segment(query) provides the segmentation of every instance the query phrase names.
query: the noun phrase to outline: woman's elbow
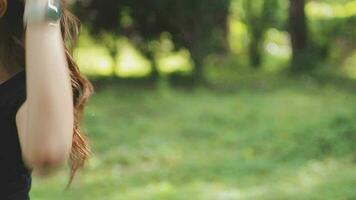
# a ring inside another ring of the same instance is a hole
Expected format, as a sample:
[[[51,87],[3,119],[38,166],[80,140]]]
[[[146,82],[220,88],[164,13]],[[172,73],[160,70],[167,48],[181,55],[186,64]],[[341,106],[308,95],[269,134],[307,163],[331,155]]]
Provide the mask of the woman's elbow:
[[[58,147],[54,148],[53,146],[41,145],[41,147],[36,147],[38,148],[31,149],[24,153],[24,159],[29,167],[30,168],[35,170],[39,169],[40,170],[45,170],[54,169],[59,167],[63,165],[68,159],[70,155],[70,149],[65,147]]]

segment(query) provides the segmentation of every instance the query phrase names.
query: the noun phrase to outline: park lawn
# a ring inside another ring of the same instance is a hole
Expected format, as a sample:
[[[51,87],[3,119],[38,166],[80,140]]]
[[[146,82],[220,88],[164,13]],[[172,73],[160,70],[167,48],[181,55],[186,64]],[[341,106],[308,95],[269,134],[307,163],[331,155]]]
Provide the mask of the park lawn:
[[[198,88],[190,90],[178,89],[154,89],[147,87],[107,85],[100,87],[92,99],[86,115],[85,128],[89,134],[93,148],[93,157],[84,172],[80,173],[69,191],[64,191],[68,172],[64,170],[48,180],[35,179],[31,196],[34,200],[158,200],[191,200],[280,199],[304,199],[339,200],[356,199],[356,158],[355,154],[356,114],[356,90],[347,89],[331,85],[323,85],[302,81],[293,81],[270,84],[267,80],[256,84],[223,90],[217,89]]]

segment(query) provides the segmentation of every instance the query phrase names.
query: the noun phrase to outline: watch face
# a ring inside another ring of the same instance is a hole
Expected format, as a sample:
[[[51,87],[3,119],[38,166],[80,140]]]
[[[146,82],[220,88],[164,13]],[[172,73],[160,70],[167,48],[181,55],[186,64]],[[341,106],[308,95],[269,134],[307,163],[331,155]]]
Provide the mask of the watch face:
[[[49,0],[48,5],[47,16],[47,20],[51,21],[53,21],[51,22],[60,20],[62,13],[62,12],[60,4],[60,0]]]
[[[24,24],[25,26],[29,24],[38,23],[51,23],[56,24],[59,22],[62,15],[61,5],[61,1],[59,0],[46,0],[48,1],[40,0],[31,0],[26,3],[26,8],[24,18]]]

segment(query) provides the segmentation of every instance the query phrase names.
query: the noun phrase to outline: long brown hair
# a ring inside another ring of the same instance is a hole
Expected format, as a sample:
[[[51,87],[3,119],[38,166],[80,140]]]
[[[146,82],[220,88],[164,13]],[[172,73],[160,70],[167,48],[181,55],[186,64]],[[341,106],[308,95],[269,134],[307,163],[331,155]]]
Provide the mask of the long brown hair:
[[[72,54],[72,50],[79,33],[79,21],[68,9],[66,3],[62,0],[63,15],[60,23],[61,27],[63,41],[65,45],[65,52],[70,72],[74,101],[74,123],[72,148],[69,162],[71,169],[69,183],[71,183],[77,170],[83,166],[90,154],[90,149],[86,139],[80,128],[80,122],[83,112],[86,103],[93,90],[93,88],[89,81],[81,74],[77,64],[74,60]],[[25,66],[25,51],[22,38],[24,34],[23,22],[22,18],[23,18],[24,5],[23,0],[0,0],[0,61],[6,66]]]

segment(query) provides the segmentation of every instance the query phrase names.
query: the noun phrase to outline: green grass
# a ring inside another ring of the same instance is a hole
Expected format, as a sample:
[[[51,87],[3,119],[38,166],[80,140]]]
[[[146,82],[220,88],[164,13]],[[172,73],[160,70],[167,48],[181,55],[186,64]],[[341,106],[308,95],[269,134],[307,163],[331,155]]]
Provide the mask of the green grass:
[[[85,120],[85,128],[89,133],[94,152],[94,156],[84,172],[80,173],[70,190],[64,191],[68,172],[64,170],[48,180],[35,179],[31,195],[34,200],[137,200],[181,200],[191,199],[196,200],[275,199],[305,199],[336,200],[356,199],[355,187],[356,183],[355,147],[356,131],[356,93],[333,85],[323,86],[306,81],[273,81],[265,80],[242,87],[230,88],[226,91],[201,88],[190,90],[157,90],[125,86],[103,86],[96,94],[91,101]]]

